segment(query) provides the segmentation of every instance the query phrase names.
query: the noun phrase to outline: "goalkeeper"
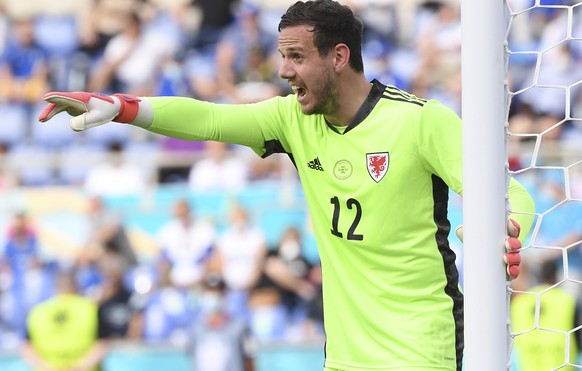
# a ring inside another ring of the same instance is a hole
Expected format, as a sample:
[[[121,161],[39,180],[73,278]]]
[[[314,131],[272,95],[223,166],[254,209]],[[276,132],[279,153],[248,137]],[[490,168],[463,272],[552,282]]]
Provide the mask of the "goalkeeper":
[[[214,104],[183,97],[134,97],[121,94],[109,96],[82,92],[51,92],[44,97],[49,103],[39,118],[43,123],[64,110],[70,114],[72,129],[80,131],[112,121],[134,125],[158,134],[189,140],[213,140],[249,146],[261,157],[286,152],[298,170],[310,210],[322,265],[326,340],[325,371],[438,370],[461,370],[463,348],[463,297],[459,288],[455,257],[447,239],[450,229],[447,213],[449,188],[462,195],[462,128],[460,117],[437,101],[421,99],[395,87],[365,79],[361,52],[363,25],[348,7],[331,0],[295,2],[282,17],[279,26],[278,49],[282,58],[278,75],[288,81],[296,94],[245,105]],[[519,224],[525,237],[534,218],[520,213],[509,225],[506,256],[509,276],[519,275]],[[533,212],[531,198],[521,185],[512,180],[508,189],[513,211]]]

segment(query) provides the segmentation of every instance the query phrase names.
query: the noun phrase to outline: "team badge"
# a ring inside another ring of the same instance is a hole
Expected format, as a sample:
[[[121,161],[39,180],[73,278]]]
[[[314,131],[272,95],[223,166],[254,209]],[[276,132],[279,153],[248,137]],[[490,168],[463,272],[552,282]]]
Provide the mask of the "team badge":
[[[367,166],[368,172],[372,179],[377,183],[384,177],[388,169],[389,165],[389,152],[381,152],[379,153],[366,153],[367,162]]]

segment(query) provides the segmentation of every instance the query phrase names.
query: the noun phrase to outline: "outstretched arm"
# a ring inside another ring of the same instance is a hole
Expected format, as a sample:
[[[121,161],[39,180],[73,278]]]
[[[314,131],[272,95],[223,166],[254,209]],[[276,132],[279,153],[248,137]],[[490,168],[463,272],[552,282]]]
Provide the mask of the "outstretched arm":
[[[261,154],[264,153],[265,141],[282,137],[276,126],[262,127],[260,118],[269,117],[270,122],[283,121],[278,117],[277,98],[254,104],[216,104],[184,97],[135,97],[123,94],[105,95],[96,93],[78,92],[50,92],[43,98],[49,103],[39,117],[39,121],[45,122],[61,112],[66,112],[71,116],[70,125],[74,131],[81,131],[111,122],[128,123],[165,136],[189,140],[211,140],[243,145],[250,147]]]

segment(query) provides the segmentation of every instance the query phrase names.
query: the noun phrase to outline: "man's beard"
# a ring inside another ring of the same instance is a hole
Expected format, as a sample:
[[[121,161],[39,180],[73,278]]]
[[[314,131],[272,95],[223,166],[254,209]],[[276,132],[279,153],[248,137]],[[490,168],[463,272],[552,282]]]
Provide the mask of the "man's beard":
[[[323,114],[323,115],[336,113],[338,109],[338,90],[336,85],[329,72],[328,72],[323,75],[321,79],[317,82],[320,88],[316,91],[311,91],[312,95],[322,98],[308,111],[304,113],[308,115],[319,114]]]

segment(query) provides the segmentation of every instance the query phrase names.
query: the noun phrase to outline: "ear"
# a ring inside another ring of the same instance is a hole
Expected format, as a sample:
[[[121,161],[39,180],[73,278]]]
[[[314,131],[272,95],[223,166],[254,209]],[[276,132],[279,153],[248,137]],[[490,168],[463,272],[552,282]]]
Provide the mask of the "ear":
[[[334,68],[336,72],[340,72],[344,69],[349,66],[350,50],[346,44],[340,43],[335,46],[334,51]]]

